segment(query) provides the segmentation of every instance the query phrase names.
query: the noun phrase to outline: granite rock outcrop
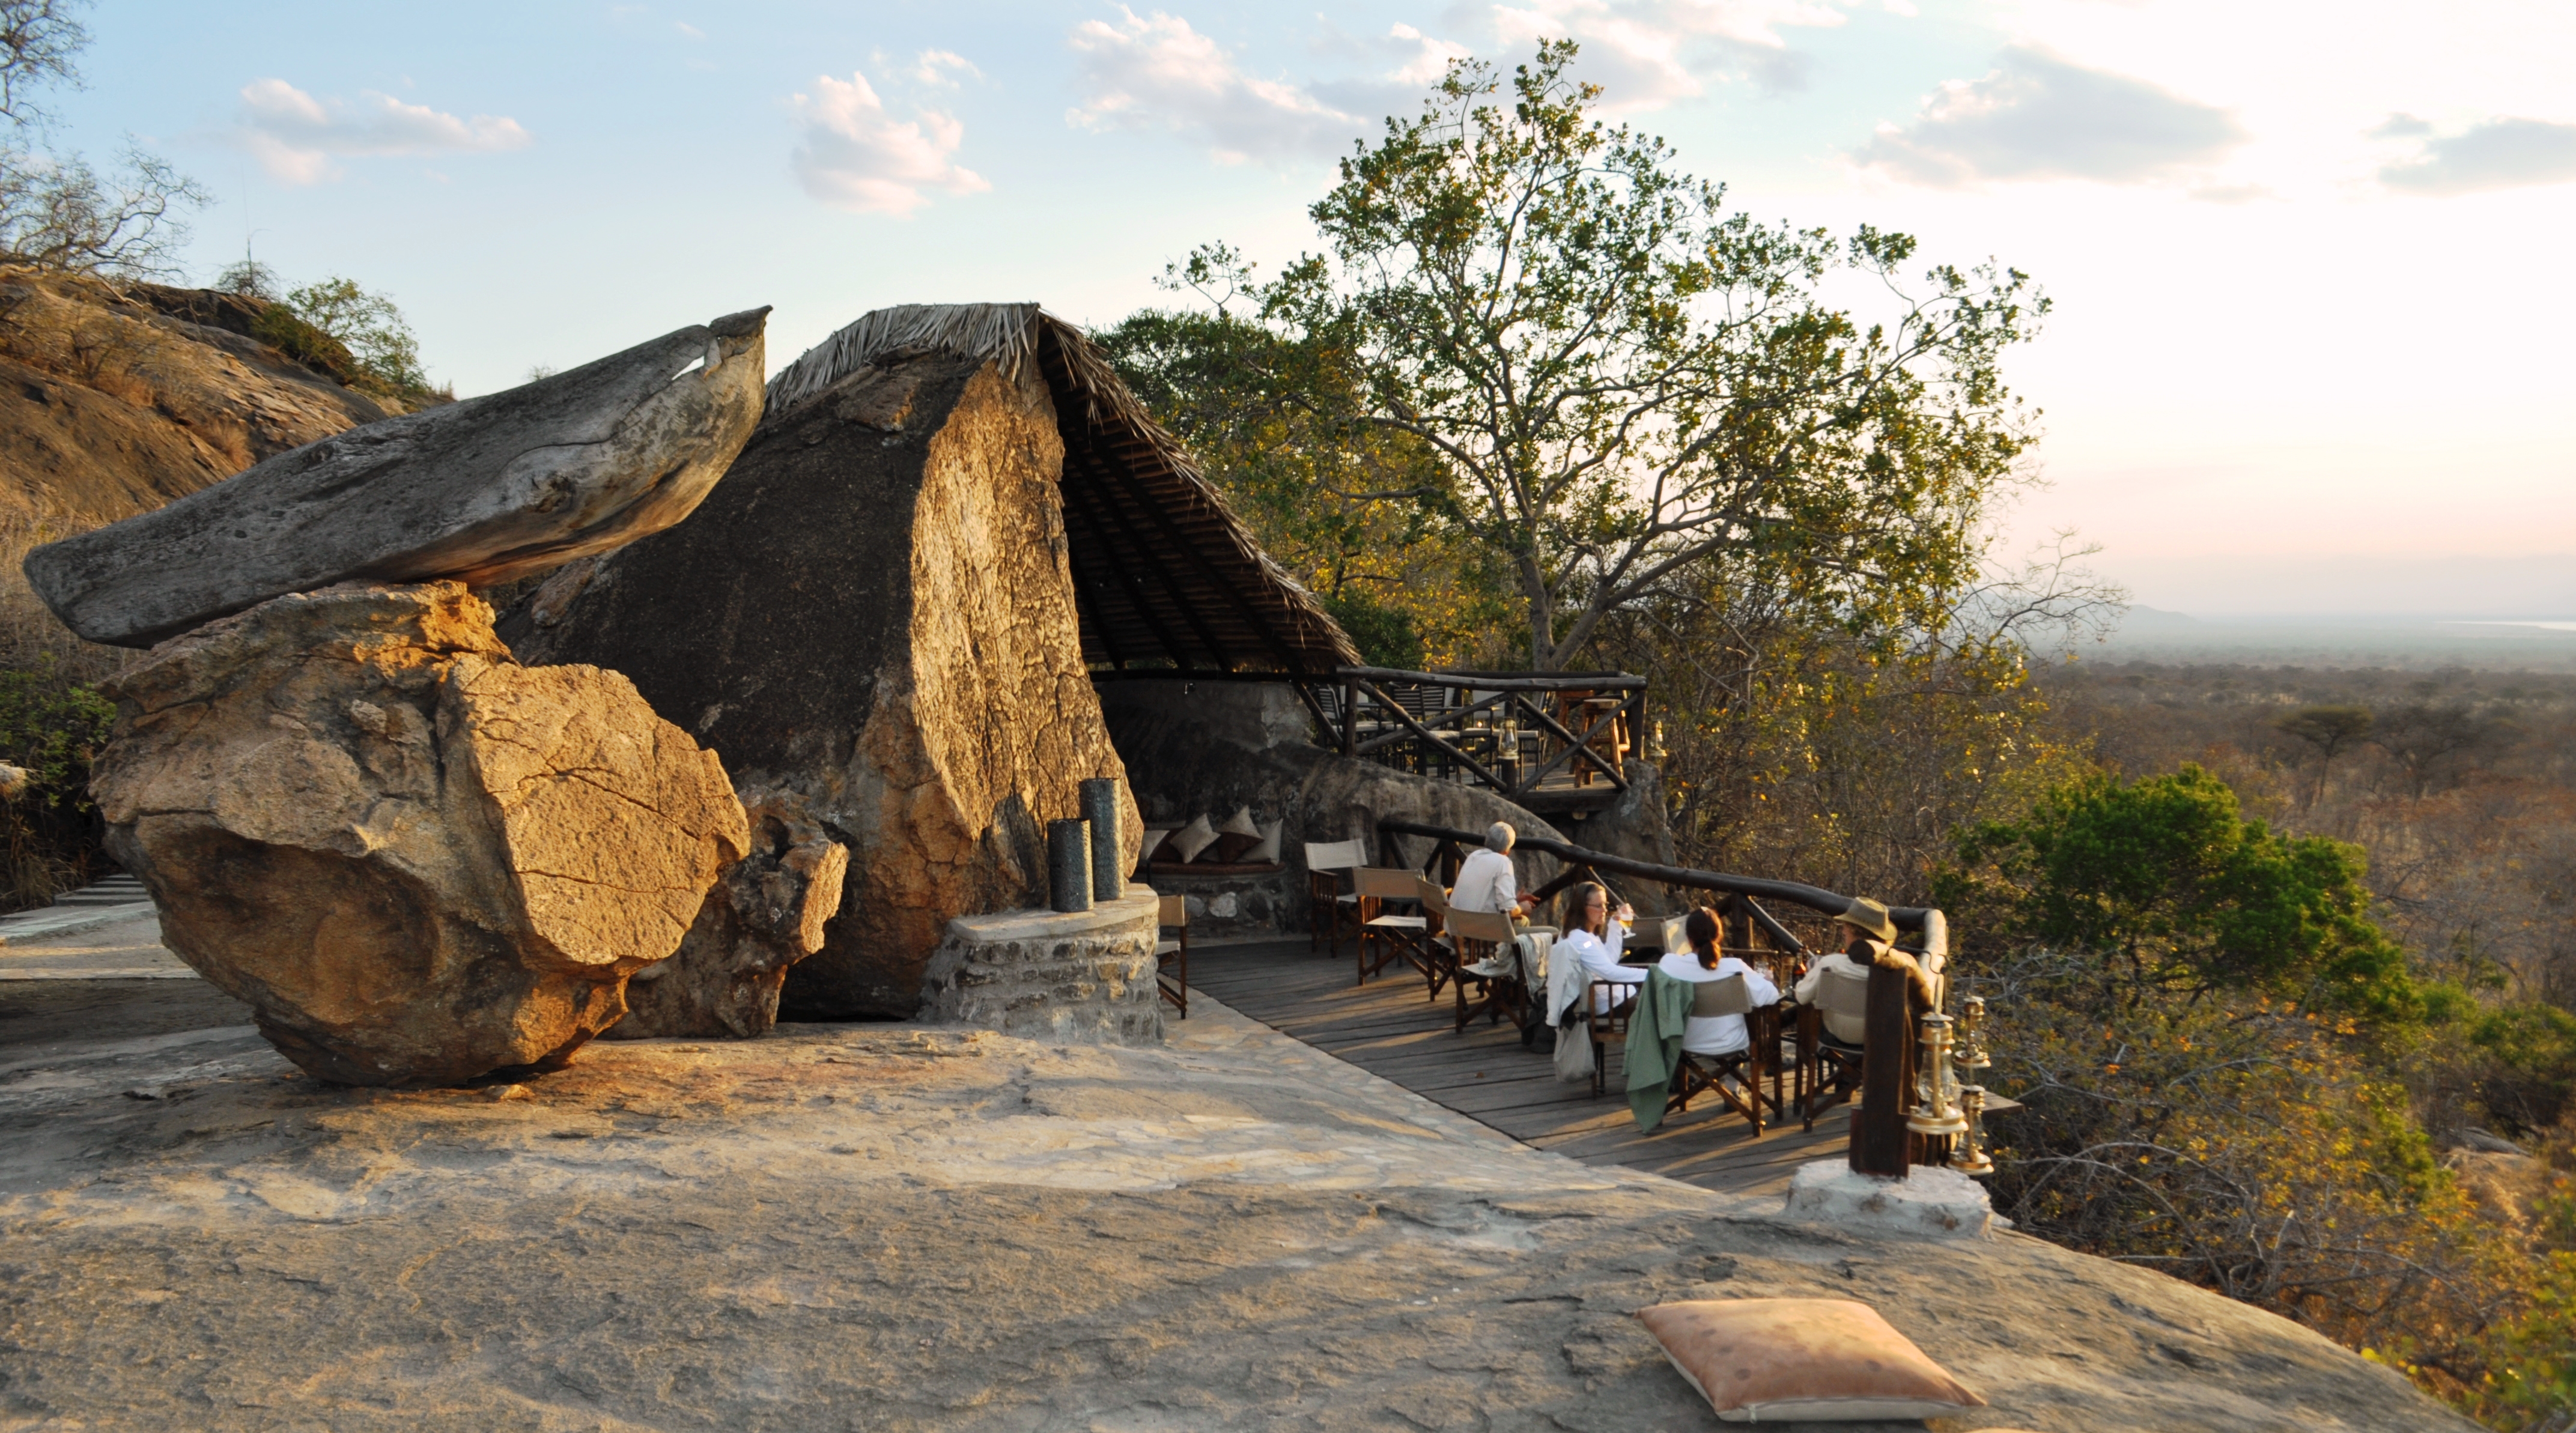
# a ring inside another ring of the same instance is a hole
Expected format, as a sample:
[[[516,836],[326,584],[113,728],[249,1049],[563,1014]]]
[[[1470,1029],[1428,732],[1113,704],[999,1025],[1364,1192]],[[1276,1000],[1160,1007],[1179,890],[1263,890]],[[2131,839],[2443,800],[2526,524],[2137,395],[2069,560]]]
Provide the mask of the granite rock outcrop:
[[[93,782],[111,853],[152,892],[168,947],[214,983],[251,1006],[263,1035],[312,1075],[347,1084],[408,1086],[454,1084],[502,1070],[553,1068],[624,1014],[627,977],[677,948],[721,870],[750,849],[744,814],[715,755],[654,714],[623,676],[589,667],[522,668],[492,631],[490,608],[455,581],[414,585],[350,584],[275,599],[172,640],[109,686],[119,717]]]
[[[723,874],[672,957],[639,970],[627,985],[628,1015],[606,1033],[615,1038],[674,1036],[751,1038],[766,1033],[776,1022],[780,991],[791,966],[822,948],[827,922],[839,911],[849,859],[849,850],[809,818],[792,798],[756,796],[747,809],[752,849]]]

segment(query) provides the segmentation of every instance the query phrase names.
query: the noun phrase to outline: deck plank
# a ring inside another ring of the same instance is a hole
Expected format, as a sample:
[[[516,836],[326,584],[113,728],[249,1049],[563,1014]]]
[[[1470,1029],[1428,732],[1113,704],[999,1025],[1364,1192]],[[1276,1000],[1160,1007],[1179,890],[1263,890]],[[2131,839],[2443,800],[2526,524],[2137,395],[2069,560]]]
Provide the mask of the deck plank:
[[[1303,936],[1281,941],[1199,948],[1190,955],[1191,984],[1245,1015],[1528,1144],[1588,1163],[1636,1168],[1737,1195],[1783,1195],[1797,1166],[1839,1155],[1848,1137],[1847,1105],[1824,1112],[1810,1134],[1793,1115],[1754,1139],[1747,1121],[1714,1100],[1703,1100],[1651,1133],[1639,1133],[1627,1109],[1620,1051],[1608,1052],[1606,1093],[1594,1099],[1588,1082],[1556,1081],[1547,1036],[1524,1048],[1515,1029],[1478,1019],[1463,1033],[1455,1030],[1456,1004],[1446,989],[1436,1001],[1424,999],[1424,979],[1408,967],[1394,967],[1358,985],[1348,950],[1338,959],[1311,954]]]

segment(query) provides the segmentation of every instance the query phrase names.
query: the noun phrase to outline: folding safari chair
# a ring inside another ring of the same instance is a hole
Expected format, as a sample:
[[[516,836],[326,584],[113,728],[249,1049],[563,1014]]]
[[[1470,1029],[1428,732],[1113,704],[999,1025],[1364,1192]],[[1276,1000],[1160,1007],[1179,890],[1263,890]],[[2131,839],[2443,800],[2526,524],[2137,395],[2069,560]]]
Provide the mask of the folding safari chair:
[[[1684,1050],[1676,1067],[1666,1113],[1685,1110],[1693,1097],[1710,1091],[1750,1121],[1756,1139],[1765,1132],[1764,1097],[1761,1085],[1767,1056],[1775,1059],[1778,1040],[1775,1011],[1754,1008],[1747,979],[1740,973],[1696,984],[1690,1016],[1695,1019],[1734,1015],[1746,1017],[1748,1040],[1746,1049],[1726,1054],[1702,1054]],[[1741,1096],[1724,1081],[1731,1074],[1743,1088]],[[1770,1100],[1776,1113],[1778,1102],[1776,1090]]]
[[[1863,1044],[1842,1040],[1832,1032],[1832,1023],[1856,1030],[1866,1025],[1869,978],[1839,969],[1829,969],[1820,973],[1814,1004],[1801,1009],[1798,1028],[1798,1083],[1806,1130],[1812,1131],[1819,1109],[1844,1096],[1859,1083],[1865,1052]]]
[[[1457,1000],[1456,1030],[1460,1032],[1480,1013],[1496,1022],[1508,1014],[1518,1028],[1526,1025],[1527,988],[1519,973],[1518,932],[1509,916],[1498,912],[1458,911],[1448,911],[1445,922],[1452,942],[1448,959],[1456,963],[1450,973]],[[1477,976],[1468,968],[1495,954],[1507,957],[1512,965],[1510,974]],[[1479,1000],[1471,1007],[1464,987],[1471,981],[1483,986]]]
[[[1596,980],[1588,982],[1584,997],[1583,1014],[1589,1025],[1593,1051],[1593,1094],[1597,1099],[1606,1092],[1606,1052],[1614,1040],[1624,1045],[1636,995],[1644,989],[1643,983],[1621,983]]]
[[[1421,899],[1415,874],[1409,870],[1363,867],[1353,871],[1360,916],[1356,985],[1401,958],[1431,977],[1438,963],[1431,951],[1428,914],[1408,915],[1387,913],[1384,908],[1387,902],[1418,903]],[[1372,961],[1372,944],[1378,949]]]
[[[1185,896],[1160,896],[1158,903],[1158,939],[1156,949],[1156,981],[1162,998],[1177,1007],[1180,1018],[1187,1019],[1188,991],[1187,962],[1187,913]],[[1171,939],[1160,938],[1162,930],[1173,930],[1178,933]]]
[[[1349,875],[1367,864],[1363,842],[1349,841],[1303,844],[1310,885],[1310,954],[1322,948],[1337,959],[1340,942],[1346,932],[1355,938],[1360,934],[1359,897]]]

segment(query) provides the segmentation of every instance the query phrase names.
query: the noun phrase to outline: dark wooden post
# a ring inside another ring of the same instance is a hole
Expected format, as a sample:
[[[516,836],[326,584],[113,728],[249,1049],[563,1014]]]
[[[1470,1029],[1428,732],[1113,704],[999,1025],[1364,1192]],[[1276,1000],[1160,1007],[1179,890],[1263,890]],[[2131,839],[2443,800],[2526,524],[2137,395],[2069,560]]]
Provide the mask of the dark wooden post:
[[[1914,1020],[1907,972],[1881,966],[1871,969],[1868,991],[1861,1107],[1851,1118],[1849,1165],[1857,1173],[1903,1178],[1908,1172],[1910,1137],[1905,1121],[1913,1086]]]
[[[1355,676],[1349,676],[1345,678],[1342,695],[1342,711],[1343,725],[1341,751],[1345,757],[1356,756],[1357,732],[1357,705],[1359,689],[1359,679]]]

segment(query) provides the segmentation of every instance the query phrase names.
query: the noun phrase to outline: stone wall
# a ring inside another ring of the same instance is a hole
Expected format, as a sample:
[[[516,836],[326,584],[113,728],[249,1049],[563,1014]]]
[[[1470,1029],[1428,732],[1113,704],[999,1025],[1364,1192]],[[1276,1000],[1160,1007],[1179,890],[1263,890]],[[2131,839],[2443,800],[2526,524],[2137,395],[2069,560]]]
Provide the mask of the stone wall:
[[[1303,929],[1306,877],[1302,868],[1283,870],[1254,873],[1205,873],[1156,869],[1149,876],[1158,891],[1185,899],[1192,939],[1265,934]],[[1289,889],[1292,879],[1298,887],[1293,903]]]
[[[1154,1044],[1163,1040],[1162,1005],[1155,980],[1158,895],[1149,887],[1130,885],[1127,896],[1081,913],[1024,910],[953,919],[931,956],[925,976],[921,1017],[930,1022],[975,1025],[1020,1037],[1064,1043]]]
[[[1102,714],[1148,825],[1177,824],[1204,812],[1220,821],[1247,804],[1259,820],[1282,820],[1283,874],[1265,878],[1264,896],[1276,902],[1273,929],[1297,933],[1307,929],[1310,883],[1302,845],[1359,838],[1385,864],[1417,864],[1428,852],[1427,840],[1403,839],[1396,851],[1376,852],[1376,822],[1382,817],[1401,817],[1475,832],[1502,820],[1523,834],[1568,839],[1546,820],[1487,790],[1418,776],[1341,755],[1311,744],[1312,718],[1292,688],[1281,683],[1114,679],[1099,685]],[[1527,854],[1518,858],[1523,889],[1535,888],[1561,869],[1553,858]],[[1250,933],[1250,919],[1215,917],[1203,928],[1194,913],[1193,935],[1218,931],[1215,921],[1236,920],[1224,933]],[[1233,893],[1241,910],[1254,896],[1249,879]],[[1211,910],[1228,891],[1205,892]]]

